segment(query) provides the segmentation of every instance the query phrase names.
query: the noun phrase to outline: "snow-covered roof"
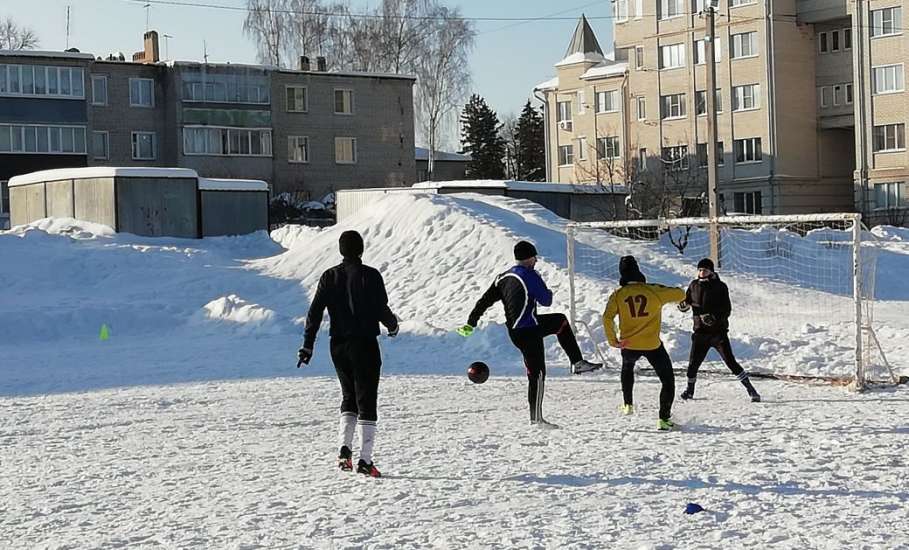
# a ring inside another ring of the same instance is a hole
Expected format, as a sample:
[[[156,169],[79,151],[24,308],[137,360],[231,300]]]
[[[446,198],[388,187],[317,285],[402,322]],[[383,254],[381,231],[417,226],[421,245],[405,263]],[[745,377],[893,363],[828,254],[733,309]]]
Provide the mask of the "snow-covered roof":
[[[508,180],[458,180],[456,181],[432,181],[416,183],[411,188],[418,189],[450,189],[454,188],[475,189],[479,188],[488,189],[504,189],[516,191],[554,192],[584,194],[588,193],[595,194],[610,193],[612,189],[608,186],[585,185],[545,182],[531,182]],[[625,186],[618,183],[615,187],[615,193],[626,193]]]
[[[619,76],[626,73],[628,66],[627,62],[620,62],[616,63],[607,61],[596,66],[592,67],[579,77],[585,80],[601,78],[605,78],[613,76]]]
[[[92,167],[53,169],[29,173],[12,177],[9,181],[9,187],[59,180],[114,177],[143,178],[197,178],[198,176],[195,170],[182,168],[130,167],[114,167],[98,166]]]
[[[556,75],[556,77],[541,83],[535,86],[533,90],[545,91],[554,90],[558,89],[559,83],[559,79]]]
[[[450,152],[436,151],[434,155],[434,161],[467,162],[471,160],[471,156],[466,154],[452,153]],[[415,160],[420,161],[427,161],[429,157],[429,152],[427,148],[419,147],[415,147]]]
[[[43,50],[10,50],[0,49],[0,56],[33,57],[60,58],[73,59],[85,59],[90,60],[94,59],[94,55],[90,53],[78,52],[49,51]]]
[[[203,178],[199,177],[198,186],[199,190],[208,191],[268,191],[268,186],[267,182],[260,180],[234,179]]]
[[[606,60],[605,56],[599,53],[591,52],[577,52],[569,55],[554,65],[559,67],[581,63],[600,63]]]

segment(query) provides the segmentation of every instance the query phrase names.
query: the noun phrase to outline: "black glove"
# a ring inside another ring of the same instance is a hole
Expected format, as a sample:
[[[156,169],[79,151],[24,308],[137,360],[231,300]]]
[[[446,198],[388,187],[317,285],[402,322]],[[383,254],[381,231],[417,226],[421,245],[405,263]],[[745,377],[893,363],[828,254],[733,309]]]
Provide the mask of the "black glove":
[[[388,329],[388,336],[393,338],[397,336],[399,332],[400,326],[401,325],[397,324],[393,327],[394,328]]]
[[[313,350],[306,348],[300,348],[298,351],[298,359],[297,368],[301,367],[308,364],[311,359],[313,355]]]
[[[702,323],[706,326],[711,327],[717,323],[717,318],[712,314],[702,314],[700,317]]]
[[[677,304],[677,306],[678,310],[684,313],[684,312],[688,312],[691,308],[690,303],[689,305],[686,301],[682,301]]]

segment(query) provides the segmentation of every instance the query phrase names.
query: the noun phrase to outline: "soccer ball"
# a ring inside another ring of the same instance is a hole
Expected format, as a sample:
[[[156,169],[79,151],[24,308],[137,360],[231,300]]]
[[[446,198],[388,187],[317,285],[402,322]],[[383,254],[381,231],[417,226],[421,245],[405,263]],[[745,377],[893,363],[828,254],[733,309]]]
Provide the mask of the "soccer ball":
[[[471,364],[467,370],[468,377],[474,384],[482,384],[489,378],[489,368],[485,363],[477,361]]]

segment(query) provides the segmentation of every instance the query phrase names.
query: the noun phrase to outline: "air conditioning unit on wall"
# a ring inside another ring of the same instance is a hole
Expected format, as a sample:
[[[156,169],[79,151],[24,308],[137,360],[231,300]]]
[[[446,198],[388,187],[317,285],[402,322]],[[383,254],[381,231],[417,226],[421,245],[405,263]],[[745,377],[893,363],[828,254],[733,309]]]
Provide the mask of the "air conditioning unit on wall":
[[[573,124],[571,120],[562,120],[564,121],[559,121],[558,125],[561,130],[570,131],[572,131]]]

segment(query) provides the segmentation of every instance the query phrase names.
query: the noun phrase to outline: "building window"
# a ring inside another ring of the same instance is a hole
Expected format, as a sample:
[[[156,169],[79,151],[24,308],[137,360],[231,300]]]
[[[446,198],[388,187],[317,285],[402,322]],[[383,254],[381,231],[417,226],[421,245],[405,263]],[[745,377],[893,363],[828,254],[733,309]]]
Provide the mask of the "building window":
[[[184,155],[227,156],[245,156],[268,157],[272,155],[271,134],[271,129],[264,128],[256,129],[228,127],[194,126],[184,126],[183,131]]]
[[[132,158],[135,160],[155,160],[157,155],[156,146],[156,134],[153,132],[132,132],[131,136],[132,146]]]
[[[846,100],[846,104],[852,104],[853,102],[853,84],[849,83],[847,83],[846,85],[845,83]]]
[[[708,167],[707,148],[707,143],[699,143],[697,146],[697,152],[699,167]],[[718,141],[717,144],[716,151],[717,165],[722,166],[724,163],[724,149],[722,141]]]
[[[618,137],[603,137],[598,139],[597,148],[598,159],[613,160],[621,158],[620,142]]]
[[[92,88],[92,104],[100,106],[108,105],[108,78],[105,76],[93,75],[91,80]]]
[[[287,112],[308,112],[307,91],[307,87],[303,86],[286,86],[286,108]]]
[[[852,48],[851,29],[848,28],[843,30],[844,44],[844,50],[849,50]]]
[[[357,142],[356,138],[344,137],[335,138],[335,160],[336,164],[355,164],[357,161]]]
[[[665,119],[682,118],[686,116],[685,95],[683,92],[682,94],[674,94],[663,96],[661,96],[661,119]]]
[[[647,171],[647,148],[640,148],[638,155],[638,169],[641,171]]]
[[[872,82],[874,94],[882,94],[900,92],[904,91],[904,77],[903,64],[891,65],[875,67],[872,68]]]
[[[271,103],[269,78],[264,70],[236,68],[230,74],[212,73],[205,69],[192,67],[187,67],[182,70],[181,76],[182,86],[182,99],[186,102],[203,102],[249,104],[266,105]]]
[[[586,137],[577,137],[578,149],[578,160],[583,161],[587,159],[586,151],[587,147],[587,142]]]
[[[354,104],[353,105],[354,94],[353,90],[347,89],[334,89],[334,114],[342,114],[349,115],[353,114]]]
[[[596,112],[598,113],[617,112],[619,109],[618,92],[614,90],[610,91],[598,92],[596,94]]]
[[[639,96],[636,101],[637,107],[637,120],[646,120],[646,98],[643,96]]]
[[[874,185],[875,197],[875,209],[902,208],[909,206],[909,197],[906,192],[905,182],[890,182],[888,183],[879,183]]]
[[[749,84],[751,85],[733,86],[732,111],[742,111],[756,109],[760,107],[760,84]]]
[[[905,140],[904,129],[905,125],[902,123],[894,124],[874,126],[873,131],[873,148],[874,152],[883,152],[900,151],[905,149]]]
[[[758,215],[762,214],[762,200],[760,191],[756,191],[752,192],[737,192],[733,194],[734,202],[734,210],[738,213]]]
[[[76,67],[58,67],[23,65],[10,65],[0,64],[0,96],[49,96],[57,98],[76,99],[84,99],[84,73],[82,68]]]
[[[696,91],[696,114],[699,116],[706,115],[707,111],[706,100],[706,91]],[[715,96],[716,112],[722,112],[722,98],[721,89],[716,89]]]
[[[644,47],[635,47],[635,58],[636,70],[643,70],[645,61],[644,58]]]
[[[872,19],[871,37],[880,37],[901,34],[902,30],[901,23],[901,7],[893,7],[871,11]]]
[[[568,122],[572,120],[572,112],[571,101],[558,101],[557,106],[558,122]]]
[[[292,163],[309,163],[309,148],[308,137],[304,136],[288,136],[288,161]]]
[[[750,138],[734,140],[734,147],[735,161],[737,164],[758,162],[762,161],[761,138],[758,137],[754,138]]]
[[[694,63],[699,65],[706,63],[706,46],[704,38],[699,40],[695,40],[694,55]],[[715,40],[715,62],[718,63],[722,60],[720,42]]]
[[[837,85],[833,87],[833,105],[837,106],[841,105],[845,103],[844,90],[843,85]]]
[[[819,53],[826,53],[829,51],[828,38],[828,32],[819,32],[818,35],[818,47]]]
[[[756,0],[730,0],[730,7],[735,7],[739,6],[752,4],[756,3]]]
[[[686,59],[685,44],[679,44],[660,46],[660,69],[667,69],[680,68],[685,66],[685,57]]]
[[[94,131],[92,134],[92,155],[95,160],[105,160],[109,159],[109,133],[106,131]]]
[[[138,78],[129,78],[130,92],[130,106],[137,107],[154,107],[154,82],[152,79]]]
[[[659,19],[664,20],[684,15],[684,0],[659,0]]]
[[[86,151],[86,127],[65,126],[17,125],[0,124],[0,153],[31,153],[54,154],[79,154],[84,155]]]
[[[665,171],[676,172],[689,169],[689,163],[687,145],[678,145],[680,146],[666,147],[662,148],[662,160]]]
[[[629,0],[615,0],[615,21],[619,23],[627,21],[629,16]]]
[[[835,30],[830,32],[831,40],[830,45],[831,43],[831,52],[836,52],[840,51],[840,35],[839,31]]]
[[[0,215],[8,216],[10,213],[9,200],[9,194],[8,181],[0,181]]]
[[[559,157],[559,166],[568,166],[573,164],[574,162],[573,148],[572,145],[562,145],[558,147]]]
[[[749,57],[753,57],[757,55],[756,41],[757,37],[757,33],[756,31],[738,34],[733,34],[730,39],[731,41],[731,58],[736,59]]]
[[[644,13],[643,4],[644,0],[635,0],[635,19],[643,19]]]
[[[819,88],[819,92],[820,102],[821,108],[826,108],[832,106],[832,88],[824,86]]]

